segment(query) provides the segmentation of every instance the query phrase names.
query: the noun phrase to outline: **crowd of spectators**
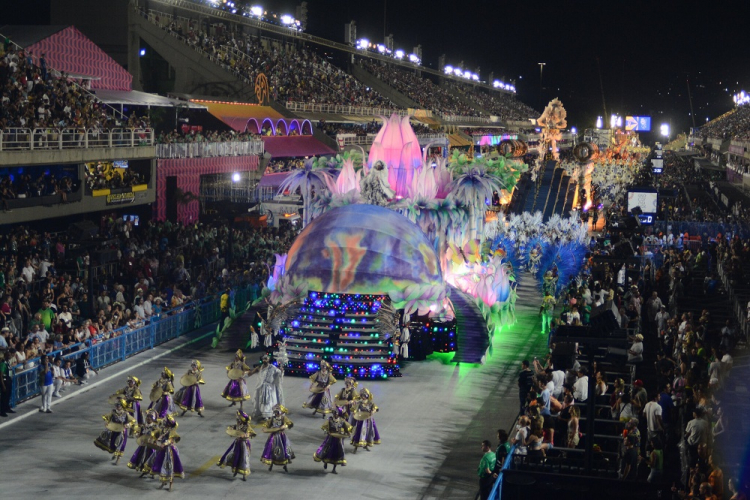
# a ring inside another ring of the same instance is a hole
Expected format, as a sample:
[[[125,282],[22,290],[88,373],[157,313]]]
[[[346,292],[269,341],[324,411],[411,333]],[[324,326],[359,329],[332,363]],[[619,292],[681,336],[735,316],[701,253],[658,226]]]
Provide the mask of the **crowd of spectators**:
[[[97,130],[118,126],[115,118],[109,111],[106,106],[64,74],[57,76],[48,68],[44,53],[38,56],[20,49],[7,38],[3,43],[0,58],[0,129],[17,128],[40,129],[84,128]]]
[[[478,104],[480,108],[494,116],[498,116],[502,122],[513,121],[526,121],[538,118],[540,114],[529,106],[518,100],[513,95],[497,92],[491,93],[477,88],[473,88],[469,85],[461,84],[451,81],[447,81],[446,84],[450,89],[461,94],[467,98]]]
[[[480,116],[479,112],[427,78],[423,78],[412,72],[399,69],[368,59],[361,59],[360,63],[364,69],[399,92],[416,102],[422,108],[438,113],[443,113],[462,116]]]
[[[287,252],[295,235],[292,229],[263,228],[231,229],[222,224],[184,226],[167,222],[152,222],[138,227],[121,219],[102,218],[101,229],[106,242],[102,248],[116,252],[117,260],[110,274],[94,283],[95,289],[89,289],[89,264],[93,256],[65,234],[40,233],[29,227],[20,227],[0,236],[0,327],[3,331],[0,347],[11,354],[11,369],[20,371],[37,366],[41,355],[76,351],[81,343],[94,343],[117,336],[187,306],[192,302],[217,295],[229,286],[248,283],[257,294],[267,278],[268,263],[273,264],[274,254]]]
[[[268,80],[270,96],[276,102],[293,101],[297,102],[370,107],[394,107],[390,101],[334,65],[311,48],[288,49],[264,46],[258,38],[225,31],[212,35],[196,27],[193,20],[187,27],[178,22],[163,20],[156,17],[154,21],[195,49],[205,52],[216,62],[228,70],[254,83],[259,74],[265,74]]]
[[[339,123],[327,122],[324,120],[320,120],[316,127],[331,137],[334,137],[339,134],[354,134],[362,137],[378,133],[383,125],[381,121],[377,120],[373,120],[367,123]],[[411,126],[416,135],[424,134],[428,134],[433,132],[428,125],[421,123],[413,123],[412,121]]]
[[[161,132],[156,139],[156,144],[170,144],[193,143],[208,142],[206,143],[229,142],[244,142],[259,139],[259,135],[248,132],[238,133],[235,131],[191,131],[185,132],[178,130],[173,130],[169,132]]]
[[[750,105],[742,105],[701,127],[700,132],[701,137],[708,138],[750,140]]]
[[[121,189],[131,187],[138,185],[147,184],[148,180],[145,175],[131,168],[118,168],[110,162],[98,162],[95,164],[88,164],[84,170],[86,178],[86,187],[89,192],[96,190],[111,189]]]
[[[76,181],[68,175],[63,173],[55,174],[42,170],[38,176],[33,176],[29,173],[22,173],[14,175],[0,175],[0,201],[2,202],[4,211],[9,211],[8,201],[18,198],[31,198],[61,194],[63,202],[67,202],[67,195],[76,190]]]
[[[308,159],[304,158],[284,158],[271,161],[267,164],[265,172],[266,174],[283,172],[288,172],[290,171],[304,168],[305,163]]]

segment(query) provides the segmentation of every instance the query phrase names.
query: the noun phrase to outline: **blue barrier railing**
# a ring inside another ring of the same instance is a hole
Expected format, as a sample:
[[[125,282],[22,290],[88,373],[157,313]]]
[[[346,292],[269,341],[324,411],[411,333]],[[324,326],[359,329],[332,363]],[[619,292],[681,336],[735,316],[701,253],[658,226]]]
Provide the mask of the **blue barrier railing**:
[[[506,458],[495,482],[492,490],[488,498],[490,500],[501,500],[501,495],[503,476],[503,471],[504,471],[510,468],[516,448],[516,445],[512,445],[512,446]]]
[[[49,357],[58,357],[75,362],[83,353],[88,352],[90,366],[95,370],[124,360],[136,354],[195,330],[201,327],[218,321],[220,317],[219,299],[211,298],[202,302],[197,301],[185,306],[161,313],[158,319],[152,319],[150,324],[128,331],[124,328],[115,331],[116,337],[95,343],[82,343],[48,354]],[[32,366],[20,372],[11,371],[12,385],[11,406],[40,394],[40,374],[41,361],[39,357],[26,362]],[[255,298],[256,293],[251,286],[236,290],[234,297],[235,311],[243,311]]]

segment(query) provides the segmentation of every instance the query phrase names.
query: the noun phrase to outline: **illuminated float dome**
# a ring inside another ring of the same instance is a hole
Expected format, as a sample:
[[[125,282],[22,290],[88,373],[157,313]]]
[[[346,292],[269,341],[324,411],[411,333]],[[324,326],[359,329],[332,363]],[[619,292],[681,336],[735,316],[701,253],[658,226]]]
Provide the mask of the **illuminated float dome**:
[[[301,232],[290,249],[286,262],[286,274],[292,282],[304,282],[309,290],[333,293],[364,294],[388,294],[397,301],[399,297],[408,301],[416,299],[420,302],[416,307],[423,308],[426,300],[444,297],[444,285],[438,259],[429,241],[419,227],[401,215],[389,209],[373,205],[356,204],[333,209],[318,217]]]

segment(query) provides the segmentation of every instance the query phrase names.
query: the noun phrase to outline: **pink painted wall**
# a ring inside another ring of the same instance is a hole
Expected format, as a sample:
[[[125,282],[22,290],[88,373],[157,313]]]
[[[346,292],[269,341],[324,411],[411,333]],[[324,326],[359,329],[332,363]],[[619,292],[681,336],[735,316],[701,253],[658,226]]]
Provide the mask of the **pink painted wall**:
[[[166,220],[166,177],[177,176],[177,187],[186,192],[190,192],[198,196],[200,191],[200,175],[252,171],[258,170],[259,160],[258,156],[241,156],[239,157],[193,158],[179,159],[160,159],[157,163],[157,184],[156,201],[153,213],[155,220]],[[194,201],[186,205],[178,205],[178,221],[185,223],[198,221],[199,211],[199,201]]]

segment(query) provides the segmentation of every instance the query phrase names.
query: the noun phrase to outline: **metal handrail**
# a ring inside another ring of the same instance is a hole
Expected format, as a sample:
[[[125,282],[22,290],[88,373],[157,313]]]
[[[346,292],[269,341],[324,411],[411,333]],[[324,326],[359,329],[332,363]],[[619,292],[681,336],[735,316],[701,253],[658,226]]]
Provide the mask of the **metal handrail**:
[[[306,112],[329,113],[363,116],[389,116],[392,114],[396,114],[400,116],[405,116],[410,115],[408,111],[403,109],[383,108],[366,107],[358,106],[342,105],[326,104],[306,103],[294,101],[287,101],[285,105],[287,109],[291,111]]]
[[[184,158],[207,157],[242,156],[262,155],[264,152],[264,142],[261,140],[250,140],[246,141],[226,142],[206,142],[184,143],[156,144],[156,158]]]
[[[140,128],[134,129],[126,128],[104,129],[68,128],[59,129],[55,128],[10,128],[0,130],[0,151],[83,149],[149,146],[154,144],[154,130],[149,128]]]

